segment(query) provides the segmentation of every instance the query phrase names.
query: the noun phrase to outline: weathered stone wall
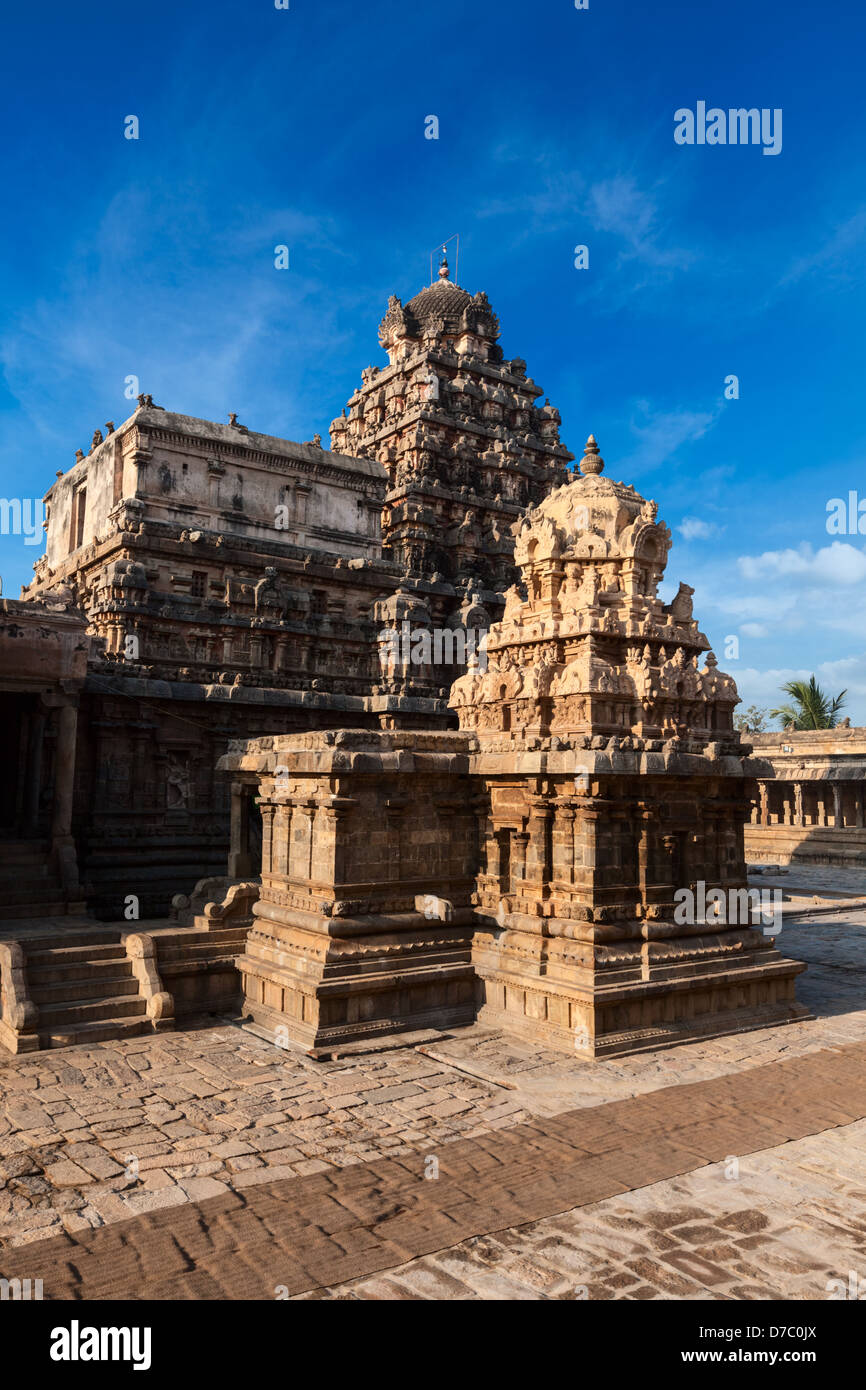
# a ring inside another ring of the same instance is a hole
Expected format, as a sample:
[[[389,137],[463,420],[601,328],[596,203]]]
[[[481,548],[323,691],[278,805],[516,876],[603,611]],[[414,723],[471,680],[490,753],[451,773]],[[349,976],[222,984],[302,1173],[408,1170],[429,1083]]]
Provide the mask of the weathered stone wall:
[[[312,444],[300,444],[248,430],[239,425],[222,425],[143,404],[106,439],[95,443],[49,490],[45,498],[48,514],[47,570],[58,570],[73,551],[89,546],[112,530],[117,508],[142,518],[195,530],[230,533],[254,542],[274,540],[351,557],[374,557],[380,553],[380,513],[387,479],[383,469],[370,460],[347,458]],[[81,487],[87,488],[81,544],[73,532],[73,502]],[[170,576],[161,572],[156,579],[157,587],[169,588]]]
[[[82,686],[86,673],[89,644],[83,615],[54,610],[42,604],[0,598],[0,689],[39,691],[49,687],[65,688]]]

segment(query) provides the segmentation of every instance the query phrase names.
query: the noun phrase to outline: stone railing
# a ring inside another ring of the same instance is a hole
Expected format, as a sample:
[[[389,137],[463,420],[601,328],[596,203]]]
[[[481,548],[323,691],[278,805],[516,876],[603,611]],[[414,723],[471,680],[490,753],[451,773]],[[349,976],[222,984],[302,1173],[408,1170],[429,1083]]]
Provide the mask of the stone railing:
[[[0,1043],[13,1053],[29,1052],[39,1049],[38,1024],[38,1010],[29,997],[26,975],[26,958],[22,947],[18,941],[0,942]]]
[[[155,1031],[165,1031],[174,1028],[174,1002],[171,994],[164,989],[157,963],[156,949],[153,937],[146,933],[130,933],[123,938],[127,956],[131,964],[133,973],[139,985],[139,996],[146,1001],[148,1017]]]

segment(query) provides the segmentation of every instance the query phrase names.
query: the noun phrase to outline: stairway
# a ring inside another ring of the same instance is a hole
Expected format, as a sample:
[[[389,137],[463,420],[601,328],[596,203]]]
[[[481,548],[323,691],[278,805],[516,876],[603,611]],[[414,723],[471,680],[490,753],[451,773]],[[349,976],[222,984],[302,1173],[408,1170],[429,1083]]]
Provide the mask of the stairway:
[[[139,995],[139,984],[119,933],[101,932],[64,934],[52,937],[31,939],[24,944],[29,995],[39,1012],[38,1029],[41,1049],[94,1043],[133,1036],[152,1031],[151,1021],[146,1017],[147,1001]]]
[[[68,911],[63,889],[50,865],[50,852],[47,842],[35,840],[4,840],[0,841],[0,921],[24,918],[64,915]]]

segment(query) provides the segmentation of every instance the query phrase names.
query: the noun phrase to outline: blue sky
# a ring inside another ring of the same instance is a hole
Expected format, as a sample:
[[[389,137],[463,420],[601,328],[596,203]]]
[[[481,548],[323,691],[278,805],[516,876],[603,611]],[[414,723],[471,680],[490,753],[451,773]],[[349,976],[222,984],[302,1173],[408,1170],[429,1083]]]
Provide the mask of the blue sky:
[[[674,535],[666,594],[682,579],[696,587],[695,611],[746,703],[774,704],[780,680],[814,671],[834,693],[847,685],[851,720],[866,724],[866,536],[827,534],[827,500],[866,490],[863,396],[866,307],[866,123],[862,75],[866,14],[856,0],[818,5],[733,0],[725,6],[597,0],[578,12],[571,0],[490,0],[417,6],[402,0],[293,0],[286,12],[265,1],[76,5],[50,3],[6,12],[0,78],[4,141],[0,348],[0,496],[39,497],[103,422],[130,414],[123,381],[130,374],[166,408],[220,420],[232,409],[250,427],[296,439],[325,435],[369,363],[383,362],[375,331],[390,292],[407,299],[428,281],[430,247],[459,231],[461,284],[486,291],[500,318],[505,355],[520,355],[563,416],[563,439],[578,456],[590,430],[598,437],[610,473],[655,498]],[[678,146],[673,139],[675,109],[707,105],[783,109],[783,148],[775,157],[754,146]],[[41,548],[0,535],[3,593],[16,595]],[[290,246],[291,269],[274,269],[274,245]],[[126,115],[139,116],[140,139],[123,139]],[[575,270],[573,247],[589,246],[589,269]],[[423,138],[427,115],[439,116],[439,140]],[[728,375],[739,377],[739,400],[723,398]],[[725,655],[727,637],[739,639],[738,659]]]

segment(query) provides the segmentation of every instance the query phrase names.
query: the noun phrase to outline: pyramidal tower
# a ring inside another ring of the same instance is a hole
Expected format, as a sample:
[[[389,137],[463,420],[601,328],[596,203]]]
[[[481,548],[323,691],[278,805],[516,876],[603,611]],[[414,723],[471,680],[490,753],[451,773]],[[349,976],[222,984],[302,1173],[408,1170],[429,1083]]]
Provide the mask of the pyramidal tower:
[[[484,292],[472,294],[451,281],[449,264],[443,255],[436,280],[405,304],[392,295],[378,337],[389,358],[387,367],[368,367],[342,415],[331,424],[332,447],[349,455],[372,458],[384,466],[390,479],[383,516],[384,553],[404,566],[411,585],[433,584],[442,600],[450,593],[464,599],[473,594],[495,614],[502,609],[497,597],[514,579],[512,524],[566,480],[571,455],[559,439],[560,414],[549,402],[537,403],[543,391],[528,375],[522,358],[505,359],[499,344],[499,322]]]
[[[517,534],[515,557],[522,581],[508,592],[503,620],[490,628],[484,672],[476,665],[454,683],[450,698],[462,726],[476,740],[469,764],[485,813],[472,959],[480,981],[479,1019],[583,1056],[600,1056],[789,1022],[808,1015],[793,988],[803,963],[782,957],[775,943],[782,916],[767,911],[747,882],[743,835],[754,795],[754,768],[732,720],[738,697],[733,678],[722,672],[692,612],[692,589],[683,583],[669,604],[658,595],[672,541],[668,528],[634,487],[603,476],[604,462],[592,435],[574,479],[527,512]]]

